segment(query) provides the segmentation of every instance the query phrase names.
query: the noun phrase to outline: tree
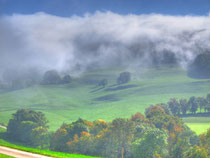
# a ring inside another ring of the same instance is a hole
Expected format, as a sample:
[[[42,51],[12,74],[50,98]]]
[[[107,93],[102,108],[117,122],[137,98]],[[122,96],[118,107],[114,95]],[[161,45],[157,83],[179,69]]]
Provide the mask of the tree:
[[[152,158],[155,156],[160,155],[165,157],[168,154],[167,149],[167,142],[168,136],[166,131],[155,128],[152,129],[143,135],[143,137],[138,139],[134,142],[133,142],[132,146],[134,157],[135,158]]]
[[[38,147],[42,149],[48,147],[49,143],[49,134],[46,128],[45,128],[41,126],[40,126],[38,127],[37,127],[33,129],[32,130],[30,133],[30,138],[33,144],[33,146],[34,146]]]
[[[22,142],[29,143],[34,146],[33,142],[34,138],[32,141],[31,137],[31,133],[33,130],[34,129],[40,126],[41,127],[47,131],[48,126],[47,125],[48,122],[43,113],[34,111],[33,110],[19,109],[21,110],[17,110],[17,112],[13,114],[13,118],[11,119],[10,120],[7,129],[7,134],[10,138],[15,139]]]
[[[207,103],[206,99],[203,97],[198,97],[197,100],[198,105],[200,109],[200,113],[201,111],[205,106]]]
[[[52,136],[52,140],[50,146],[51,149],[54,150],[58,151],[67,152],[69,151],[69,146],[68,148],[67,142],[75,141],[73,140],[77,137],[79,138],[82,134],[82,132],[89,132],[90,129],[89,128],[90,125],[88,121],[82,120],[84,119],[79,118],[77,121],[73,122],[70,124],[63,124]]]
[[[36,129],[36,124],[34,122],[30,121],[21,121],[17,128],[15,132],[16,132],[16,136],[17,136],[15,139],[22,142],[29,144],[33,145],[32,144],[31,138],[30,136],[31,132],[35,127]]]
[[[182,140],[186,140],[188,145],[189,146],[200,145],[200,140],[199,136],[186,125],[185,126],[184,124],[183,129],[179,134],[178,137],[182,139]]]
[[[131,142],[132,144],[134,134],[133,134],[135,129],[135,125],[133,121],[126,119],[118,118],[112,121],[112,122],[107,129],[103,129],[101,132],[100,131],[96,137],[97,138],[96,141],[97,142],[96,147],[97,154],[100,156],[114,158],[119,158],[123,155],[125,157],[130,157],[131,155]]]
[[[62,78],[61,82],[62,84],[66,84],[71,82],[72,80],[72,79],[70,75],[66,75]]]
[[[137,113],[131,116],[131,120],[134,121],[145,120],[144,114],[143,116],[141,113],[137,112]]]
[[[135,127],[133,121],[127,120],[129,119],[123,119],[119,118],[112,121],[111,128],[110,127],[112,138],[115,145],[116,143],[117,148],[116,155],[116,157],[121,157],[122,151],[122,150],[124,151],[123,153],[124,157],[128,157],[131,151],[130,150],[130,146],[134,135],[133,134]]]
[[[159,113],[164,113],[165,115],[165,111],[163,107],[159,105],[150,105],[149,107],[145,109],[145,114],[147,118],[150,118],[151,115],[155,115],[152,113],[161,112]]]
[[[174,144],[171,156],[171,158],[184,158],[185,156],[185,152],[189,147],[187,141],[184,139],[178,139],[178,141]]]
[[[93,126],[90,130],[90,132],[91,134],[96,135],[101,131],[108,128],[108,123],[105,121],[101,119],[97,119],[99,120],[95,120],[93,123]]]
[[[48,121],[45,116],[42,112],[38,112],[31,110],[24,109],[21,109],[17,110],[17,112],[13,114],[13,119],[11,120],[14,120],[19,123],[19,122],[24,121],[31,121],[37,124],[37,126],[42,126],[46,128],[48,128],[47,124],[48,122]]]
[[[180,105],[175,98],[171,98],[169,102],[168,103],[169,108],[170,108],[172,113],[175,115],[179,114],[181,109]]]
[[[183,125],[183,130],[181,132],[177,133],[176,134],[176,138],[172,143],[171,155],[173,155],[170,157],[175,158],[184,158],[187,150],[192,146],[197,145],[201,144],[200,143],[200,142],[199,138],[195,132],[191,131],[189,127],[185,125],[184,127]]]
[[[205,111],[206,111],[210,112],[210,94],[207,94],[206,99]]]
[[[57,71],[55,70],[50,70],[46,72],[45,73],[43,77],[42,84],[48,85],[51,84],[57,84],[61,83],[61,79]]]
[[[197,146],[196,144],[193,148],[189,148],[191,149],[187,151],[189,152],[187,152],[185,157],[188,158],[209,158],[208,154],[205,148]]]
[[[195,97],[193,96],[192,98],[191,96],[188,102],[188,103],[190,106],[190,111],[195,114],[198,108],[198,103]]]
[[[189,105],[187,100],[185,99],[180,99],[179,104],[180,102],[180,109],[181,107],[182,114],[186,114],[186,113],[189,109]]]
[[[162,107],[158,105],[154,105],[156,106],[151,106],[147,109],[145,111],[146,117],[157,127],[155,128],[160,128],[160,130],[163,126],[165,122],[165,119],[169,118],[169,115],[166,114],[163,108],[164,107]]]
[[[79,138],[76,134],[73,141],[68,141],[67,144],[68,148],[68,152],[75,153],[79,153],[85,155],[94,155],[95,147],[95,137],[87,132],[82,132],[80,137]]]
[[[207,103],[210,103],[210,92],[208,95],[207,93],[206,99]]]
[[[64,124],[54,133],[53,133],[50,144],[50,149],[55,151],[68,152],[68,150],[66,144],[66,143],[69,139],[68,132],[66,128],[66,126],[68,125]]]
[[[124,72],[120,73],[119,77],[117,79],[117,83],[120,84],[128,83],[131,79],[131,73],[129,72]]]
[[[164,110],[166,114],[171,115],[172,115],[172,113],[167,103],[161,103],[160,105]]]
[[[206,132],[205,132],[200,135],[201,145],[202,147],[206,148],[209,155],[210,155],[210,128],[208,128]]]

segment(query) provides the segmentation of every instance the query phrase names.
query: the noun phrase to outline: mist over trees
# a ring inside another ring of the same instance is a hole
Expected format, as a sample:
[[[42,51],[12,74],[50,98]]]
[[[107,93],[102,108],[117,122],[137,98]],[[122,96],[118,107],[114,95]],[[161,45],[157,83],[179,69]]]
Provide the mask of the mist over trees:
[[[68,74],[67,74],[62,77],[60,75],[56,70],[49,70],[45,72],[43,76],[43,78],[41,82],[41,84],[46,85],[50,85],[65,84],[70,83],[72,80],[71,76]]]
[[[210,78],[210,53],[206,53],[198,55],[195,59],[188,67],[188,76],[192,77],[193,78],[197,78],[206,79]]]
[[[57,84],[61,83],[61,79],[57,71],[55,70],[48,70],[50,71],[46,71],[43,76],[42,84],[48,85],[53,84]]]
[[[5,69],[2,75],[0,83],[2,89],[12,90],[23,89],[21,88],[26,88],[39,83],[41,76],[40,72],[38,70],[34,69],[23,70],[15,69]]]
[[[0,72],[6,69],[14,69],[18,68],[23,69],[34,68],[38,68],[43,71],[51,69],[56,69],[60,71],[65,71],[81,73],[87,70],[91,65],[95,65],[100,68],[116,66],[137,66],[165,64],[177,64],[184,67],[189,64],[194,57],[199,54],[204,52],[203,50],[209,51],[209,16],[167,16],[158,14],[144,15],[122,15],[110,12],[97,12],[86,16],[64,17],[59,17],[44,13],[37,13],[29,15],[16,14],[9,16],[0,16],[0,23],[1,24],[0,31],[1,35],[0,52]],[[177,24],[171,26],[171,21]],[[58,26],[52,28],[51,25]],[[68,32],[65,30],[73,30]],[[31,40],[25,40],[26,38]]]
[[[65,74],[61,80],[61,83],[64,84],[70,83],[72,80],[71,76],[67,74],[66,76]]]

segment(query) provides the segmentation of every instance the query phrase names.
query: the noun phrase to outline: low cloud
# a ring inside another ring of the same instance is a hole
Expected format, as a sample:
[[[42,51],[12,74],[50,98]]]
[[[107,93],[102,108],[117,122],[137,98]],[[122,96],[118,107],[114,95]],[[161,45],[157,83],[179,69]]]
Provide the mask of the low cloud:
[[[121,15],[110,12],[97,12],[94,14],[87,14],[83,16],[74,16],[67,18],[54,16],[44,13],[38,13],[30,15],[25,15],[15,14],[11,16],[0,16],[0,73],[7,69],[15,69],[26,70],[29,68],[36,68],[44,71],[48,69],[56,69],[62,71],[68,71],[73,73],[79,71],[84,71],[92,67],[104,67],[118,65],[129,66],[148,65],[166,62],[175,62],[185,67],[196,55],[210,50],[210,16],[171,16],[155,14],[147,15]]]

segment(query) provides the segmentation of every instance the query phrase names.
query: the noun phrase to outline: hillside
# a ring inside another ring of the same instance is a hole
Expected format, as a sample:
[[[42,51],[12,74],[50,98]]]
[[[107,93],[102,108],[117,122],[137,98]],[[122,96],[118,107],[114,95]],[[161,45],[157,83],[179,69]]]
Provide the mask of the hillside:
[[[184,69],[177,67],[161,67],[157,69],[151,68],[143,69],[139,69],[139,71],[130,71],[132,74],[132,81],[127,84],[120,85],[116,85],[116,80],[120,72],[124,71],[119,69],[107,70],[97,70],[84,73],[79,77],[75,78],[70,84],[47,86],[39,85],[19,90],[0,93],[0,122],[8,123],[12,113],[21,108],[27,108],[37,110],[44,112],[50,121],[49,125],[51,130],[55,130],[64,122],[72,122],[80,117],[92,121],[100,118],[108,121],[117,117],[130,117],[130,115],[136,112],[144,113],[145,108],[152,104],[167,102],[171,97],[180,98],[188,98],[192,96],[206,96],[207,93],[210,93],[210,80],[206,79],[194,79],[187,77],[187,73]],[[96,86],[98,81],[105,78],[108,79],[108,86],[101,88]]]

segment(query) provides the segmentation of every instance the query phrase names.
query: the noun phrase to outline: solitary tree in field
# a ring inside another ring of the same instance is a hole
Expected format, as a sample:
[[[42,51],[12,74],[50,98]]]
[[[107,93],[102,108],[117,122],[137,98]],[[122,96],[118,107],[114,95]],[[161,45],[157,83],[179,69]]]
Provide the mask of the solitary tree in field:
[[[124,72],[120,73],[119,77],[117,79],[117,83],[120,84],[128,83],[131,79],[131,73],[129,72]]]
[[[57,84],[61,83],[61,79],[57,71],[55,70],[50,70],[46,72],[45,71],[45,75],[44,73],[42,84],[50,85],[51,84]]]

